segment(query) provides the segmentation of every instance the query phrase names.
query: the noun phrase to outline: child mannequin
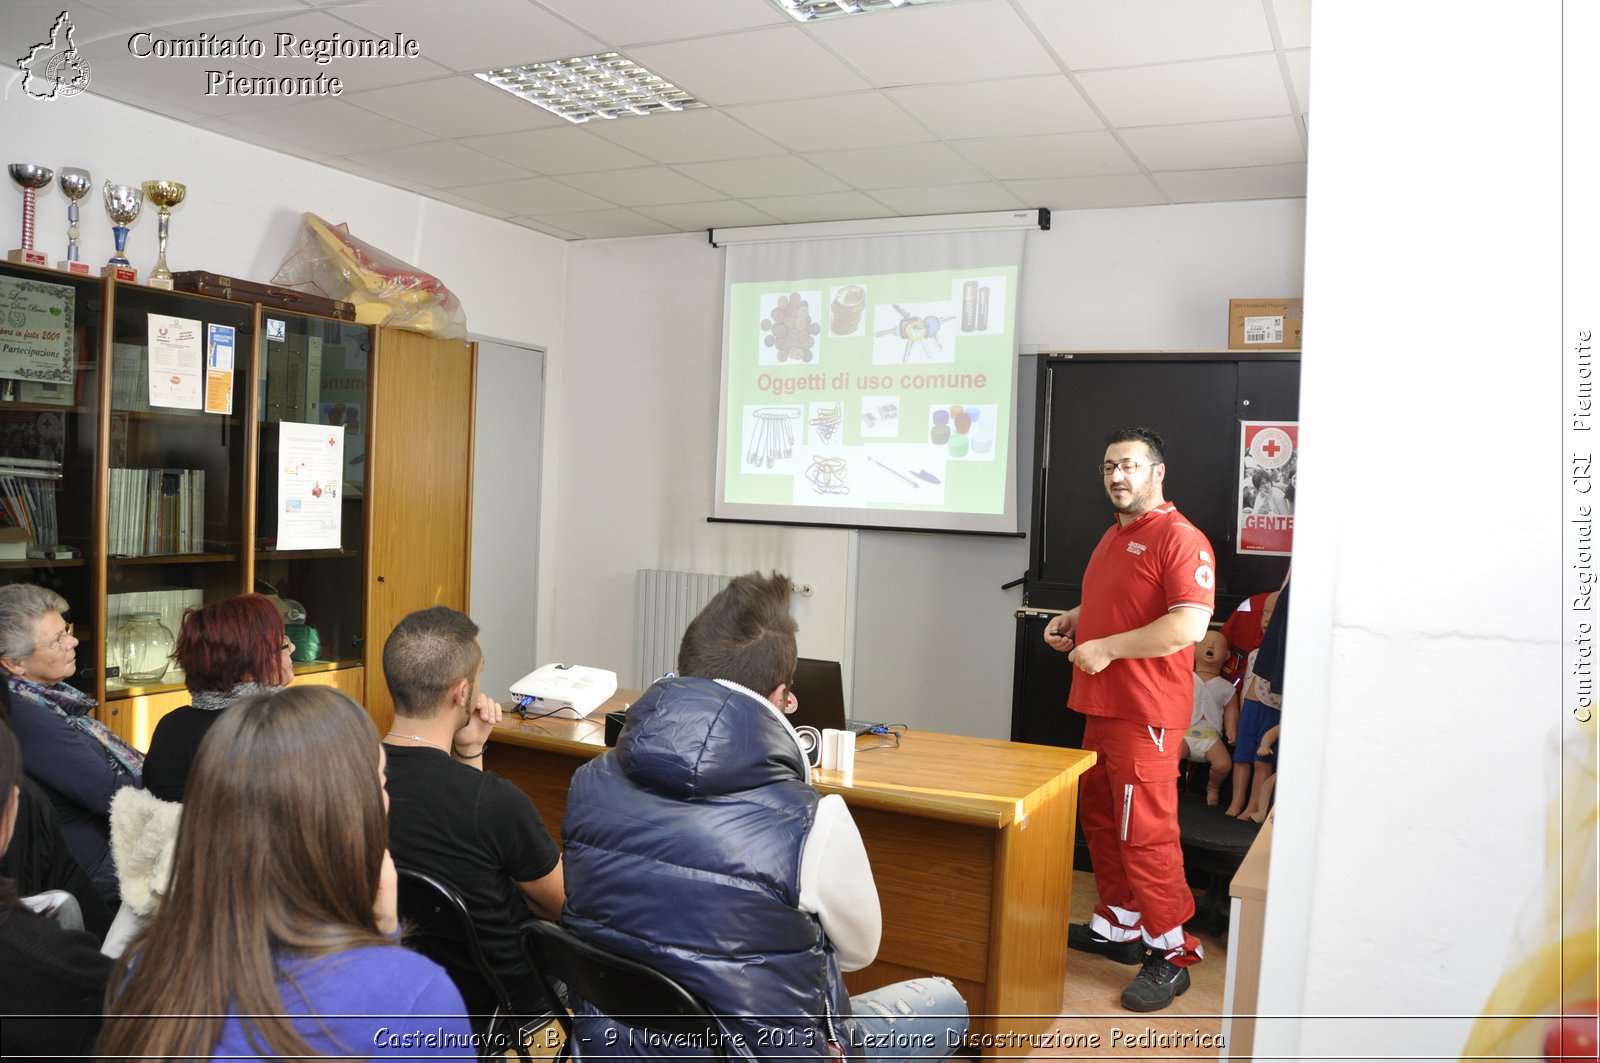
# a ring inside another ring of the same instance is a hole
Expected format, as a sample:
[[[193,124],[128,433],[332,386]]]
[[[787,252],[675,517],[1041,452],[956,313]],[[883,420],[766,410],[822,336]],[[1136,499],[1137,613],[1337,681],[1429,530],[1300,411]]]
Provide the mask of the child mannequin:
[[[1209,764],[1210,770],[1207,782],[1207,804],[1214,806],[1220,803],[1220,787],[1232,768],[1232,760],[1221,734],[1225,707],[1229,704],[1233,691],[1232,684],[1219,675],[1229,655],[1228,641],[1220,631],[1211,631],[1196,645],[1194,653],[1194,708],[1190,727],[1186,733],[1181,752],[1181,759]]]

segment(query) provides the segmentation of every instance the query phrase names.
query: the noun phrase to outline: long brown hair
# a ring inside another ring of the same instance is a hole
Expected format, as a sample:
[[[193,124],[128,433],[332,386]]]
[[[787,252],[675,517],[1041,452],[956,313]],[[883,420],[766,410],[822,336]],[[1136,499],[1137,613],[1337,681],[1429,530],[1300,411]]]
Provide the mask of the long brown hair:
[[[272,1056],[308,1055],[309,1047],[283,1014],[277,957],[312,958],[387,941],[377,927],[373,909],[387,838],[379,772],[377,733],[365,711],[346,695],[328,687],[295,686],[246,698],[219,718],[202,743],[188,785],[176,846],[170,889],[149,925],[123,957],[110,981],[106,1021],[95,1054],[104,1058],[162,1057],[207,1058],[218,1044],[229,1007],[239,1015],[250,1040]]]

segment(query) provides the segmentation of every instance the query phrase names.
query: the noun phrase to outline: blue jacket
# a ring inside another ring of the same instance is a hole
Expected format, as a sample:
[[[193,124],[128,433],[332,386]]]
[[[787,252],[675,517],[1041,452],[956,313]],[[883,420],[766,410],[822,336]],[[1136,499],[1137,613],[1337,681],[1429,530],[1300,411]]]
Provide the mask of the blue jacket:
[[[562,921],[574,934],[668,973],[721,1017],[729,1055],[756,1058],[825,1058],[828,1043],[859,1044],[836,959],[816,917],[798,908],[801,855],[820,797],[805,781],[801,752],[781,721],[747,694],[701,678],[668,678],[657,683],[630,708],[616,748],[580,768],[573,779],[564,820],[566,900]],[[648,1042],[580,1005],[577,1032],[586,1055],[617,1053],[646,1059],[697,1055]]]

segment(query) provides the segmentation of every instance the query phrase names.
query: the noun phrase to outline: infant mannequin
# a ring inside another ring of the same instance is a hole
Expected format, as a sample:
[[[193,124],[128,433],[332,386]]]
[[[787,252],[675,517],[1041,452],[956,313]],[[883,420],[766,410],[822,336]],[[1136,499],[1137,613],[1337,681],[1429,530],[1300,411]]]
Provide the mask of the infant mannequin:
[[[1194,652],[1194,706],[1191,724],[1185,736],[1181,753],[1182,759],[1207,763],[1210,768],[1207,784],[1207,805],[1218,805],[1220,798],[1220,786],[1232,770],[1232,759],[1222,737],[1223,715],[1233,693],[1232,684],[1219,675],[1229,655],[1229,641],[1218,631],[1211,631],[1196,645]]]

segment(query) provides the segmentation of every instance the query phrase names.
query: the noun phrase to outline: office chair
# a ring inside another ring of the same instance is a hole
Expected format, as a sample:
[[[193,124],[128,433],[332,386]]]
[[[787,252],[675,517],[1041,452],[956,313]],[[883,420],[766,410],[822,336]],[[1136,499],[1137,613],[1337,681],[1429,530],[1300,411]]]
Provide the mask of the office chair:
[[[481,1031],[479,1060],[499,1060],[508,1046],[499,1042],[512,1039],[520,1060],[531,1061],[525,1046],[527,1034],[557,1018],[556,1014],[518,1015],[503,982],[485,958],[466,904],[456,889],[440,879],[416,869],[397,867],[398,889],[398,911],[405,929],[405,944],[441,964],[459,984],[465,977],[479,980],[495,1002],[495,1010]],[[464,947],[472,969],[466,971],[459,970],[459,948]],[[440,949],[438,945],[444,941],[455,948]],[[448,960],[456,958],[455,970]]]
[[[670,1036],[691,1038],[710,1047],[713,1058],[727,1059],[725,1039],[718,1022],[702,1003],[672,978],[648,966],[582,940],[551,920],[534,920],[523,926],[523,948],[552,999],[561,1000],[554,982],[563,982],[570,996],[582,998],[609,1017],[625,1025]],[[583,1057],[573,1037],[571,1015],[559,1008],[556,1017],[567,1037],[557,1060]]]

